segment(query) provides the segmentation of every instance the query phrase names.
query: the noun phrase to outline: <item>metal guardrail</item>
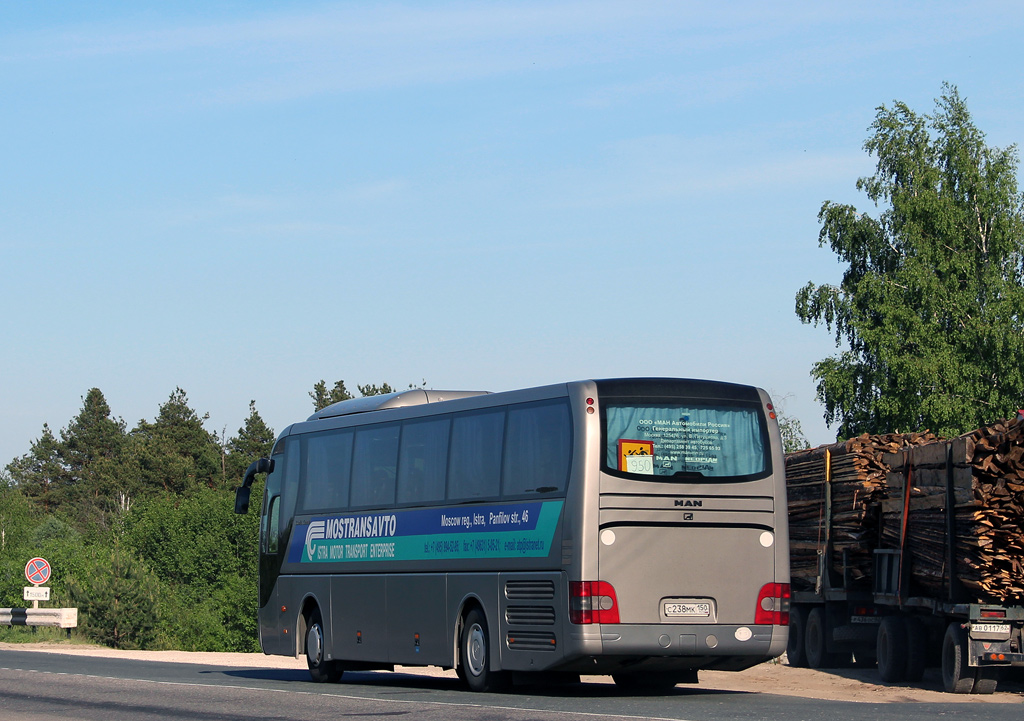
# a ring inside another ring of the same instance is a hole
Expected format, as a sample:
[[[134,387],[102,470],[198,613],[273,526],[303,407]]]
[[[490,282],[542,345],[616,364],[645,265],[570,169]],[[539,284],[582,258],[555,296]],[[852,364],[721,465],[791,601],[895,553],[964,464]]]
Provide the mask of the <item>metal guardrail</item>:
[[[78,623],[78,608],[0,608],[0,625],[13,626],[45,626],[69,629],[77,627]]]

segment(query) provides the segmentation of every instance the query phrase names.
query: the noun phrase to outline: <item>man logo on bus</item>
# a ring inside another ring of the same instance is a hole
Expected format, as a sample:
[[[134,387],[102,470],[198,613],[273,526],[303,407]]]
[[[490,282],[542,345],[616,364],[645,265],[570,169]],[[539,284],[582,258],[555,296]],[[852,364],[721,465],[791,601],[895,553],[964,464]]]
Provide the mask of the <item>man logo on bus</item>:
[[[314,556],[314,548],[313,541],[318,540],[323,540],[325,536],[326,521],[321,520],[310,522],[306,535],[305,543],[308,556],[311,560]]]

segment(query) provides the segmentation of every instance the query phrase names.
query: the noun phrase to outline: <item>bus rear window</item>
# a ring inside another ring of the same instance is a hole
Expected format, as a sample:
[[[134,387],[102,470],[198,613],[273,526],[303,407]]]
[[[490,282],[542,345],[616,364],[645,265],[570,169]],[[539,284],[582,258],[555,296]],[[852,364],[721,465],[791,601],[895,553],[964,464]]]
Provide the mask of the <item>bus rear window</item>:
[[[771,471],[764,425],[759,408],[741,405],[636,404],[609,404],[604,406],[606,450],[605,464],[608,470],[633,477],[653,476],[661,480],[696,478],[732,479],[761,476]]]

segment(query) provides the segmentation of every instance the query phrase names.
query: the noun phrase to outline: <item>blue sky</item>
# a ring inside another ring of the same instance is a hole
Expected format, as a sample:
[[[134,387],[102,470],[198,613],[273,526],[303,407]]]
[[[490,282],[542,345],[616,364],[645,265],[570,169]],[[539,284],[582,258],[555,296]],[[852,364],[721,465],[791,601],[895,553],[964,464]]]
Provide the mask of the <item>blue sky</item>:
[[[812,363],[836,351],[828,331],[799,324],[793,296],[806,282],[836,282],[842,269],[818,241],[817,211],[826,199],[877,212],[854,185],[875,167],[862,147],[877,106],[898,100],[929,113],[944,81],[956,84],[991,146],[1024,141],[1024,75],[1020,74],[1024,6],[1014,2],[794,3],[732,2],[554,2],[178,2],[7,3],[0,10],[0,304],[0,465],[26,452],[45,422],[59,430],[77,413],[87,389],[98,386],[130,428],[183,387],[210,431],[236,433],[252,400],[277,432],[312,411],[308,392],[317,380],[499,390],[591,377],[658,375],[714,378],[760,385],[780,397],[814,444],[830,441],[809,373]]]

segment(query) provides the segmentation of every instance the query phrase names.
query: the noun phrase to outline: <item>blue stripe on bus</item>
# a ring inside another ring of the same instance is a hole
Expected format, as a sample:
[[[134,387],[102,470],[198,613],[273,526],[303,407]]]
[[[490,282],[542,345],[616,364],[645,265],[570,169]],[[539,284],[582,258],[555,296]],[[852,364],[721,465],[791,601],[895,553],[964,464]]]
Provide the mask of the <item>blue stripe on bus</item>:
[[[564,501],[558,500],[482,506],[444,507],[412,510],[314,516],[304,532],[294,534],[287,557],[289,563],[470,558],[535,557],[548,555]]]

